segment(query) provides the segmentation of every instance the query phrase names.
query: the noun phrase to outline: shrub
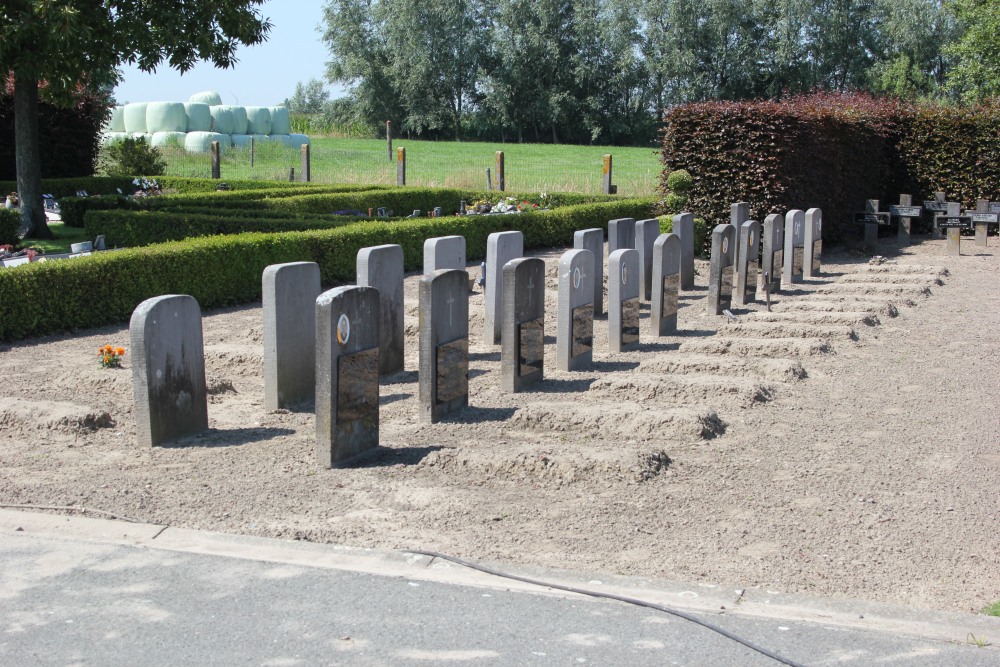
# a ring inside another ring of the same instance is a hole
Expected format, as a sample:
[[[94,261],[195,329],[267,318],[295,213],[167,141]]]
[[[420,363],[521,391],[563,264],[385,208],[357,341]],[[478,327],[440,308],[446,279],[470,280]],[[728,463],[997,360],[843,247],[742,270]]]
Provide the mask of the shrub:
[[[110,176],[133,176],[159,176],[165,173],[167,165],[158,149],[148,144],[143,137],[134,138],[130,137],[114,142],[105,147],[100,167],[103,172]]]
[[[0,245],[17,245],[20,241],[18,234],[20,223],[20,216],[15,210],[3,208],[0,208]]]
[[[684,195],[689,191],[693,181],[690,172],[684,169],[681,169],[670,172],[667,177],[666,182],[668,190],[679,195]]]
[[[662,203],[664,213],[675,214],[683,212],[687,207],[688,197],[674,192],[667,192]]]

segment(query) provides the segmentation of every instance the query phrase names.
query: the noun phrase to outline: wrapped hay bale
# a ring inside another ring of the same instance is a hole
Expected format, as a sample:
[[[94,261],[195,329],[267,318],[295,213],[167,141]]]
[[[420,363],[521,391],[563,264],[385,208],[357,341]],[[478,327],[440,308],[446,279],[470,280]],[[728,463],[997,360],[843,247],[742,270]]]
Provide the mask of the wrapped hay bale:
[[[267,135],[271,134],[271,118],[270,109],[266,107],[249,106],[245,108],[248,121],[247,134],[256,134]]]
[[[141,132],[133,132],[127,133],[131,138],[136,139],[144,139],[146,143],[151,145],[153,135],[151,133]]]
[[[146,132],[154,133],[163,132],[185,132],[187,128],[187,118],[183,103],[177,102],[151,102],[147,104],[146,117]]]
[[[154,132],[151,141],[151,145],[157,148],[174,147],[184,147],[187,135],[183,132],[173,131],[165,132]]]
[[[251,136],[254,140],[257,146],[260,146],[264,144],[269,141],[270,137],[269,135],[258,134],[249,135],[247,136]]]
[[[102,134],[101,141],[102,145],[108,145],[119,142],[130,136],[128,133],[124,132],[110,131]]]
[[[246,108],[241,106],[231,106],[234,122],[232,135],[244,135],[249,134],[248,129],[248,118]]]
[[[231,141],[229,135],[213,132],[192,132],[186,134],[184,145],[185,149],[189,152],[200,153],[210,153],[212,141],[219,141],[221,150],[230,147]]]
[[[212,131],[224,134],[234,134],[234,115],[232,111],[232,106],[213,106],[209,107],[212,121],[209,131]]]
[[[271,118],[271,128],[269,134],[276,135],[289,135],[291,132],[291,126],[289,113],[287,108],[283,106],[269,107]]]
[[[266,138],[271,142],[286,147],[291,147],[290,139],[290,135],[286,134],[271,134]]]
[[[112,110],[111,116],[108,128],[109,132],[122,133],[126,132],[124,117],[124,106],[115,106]]]
[[[188,101],[190,103],[202,103],[211,106],[221,105],[222,103],[221,95],[215,91],[206,91],[191,95]]]
[[[147,132],[146,119],[146,113],[147,103],[131,103],[124,106],[123,113],[124,131],[130,134],[143,133]]]
[[[289,134],[289,145],[295,148],[300,148],[303,144],[310,145],[311,141],[309,136],[304,134]]]
[[[234,147],[239,148],[245,148],[249,147],[252,137],[252,136],[244,134],[231,134],[231,140]]]
[[[202,103],[185,103],[184,107],[187,119],[186,132],[199,131],[212,131],[213,116],[212,116],[209,105]],[[228,132],[223,133],[228,134]]]

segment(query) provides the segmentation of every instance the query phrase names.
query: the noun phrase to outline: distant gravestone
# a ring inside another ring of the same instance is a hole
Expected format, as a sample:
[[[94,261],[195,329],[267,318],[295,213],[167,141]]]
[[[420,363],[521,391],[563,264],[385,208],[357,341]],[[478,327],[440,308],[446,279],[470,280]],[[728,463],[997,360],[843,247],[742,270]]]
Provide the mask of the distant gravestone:
[[[466,239],[462,236],[445,236],[426,239],[423,248],[423,272],[425,276],[438,270],[453,269],[466,270]]]
[[[545,294],[545,261],[539,258],[517,258],[504,265],[503,275],[504,287],[502,352],[501,357],[501,384],[504,390],[513,393],[520,392],[524,387],[541,381],[543,377]]]
[[[573,371],[590,366],[592,362],[593,338],[593,321],[594,311],[593,300],[595,292],[593,285],[595,278],[594,270],[595,260],[591,251],[584,249],[576,249],[565,252],[559,260],[558,277],[557,366],[560,371]]]
[[[650,326],[651,333],[655,336],[664,336],[677,331],[677,319],[679,302],[681,243],[677,234],[661,234],[654,243],[653,260],[653,292],[651,305]]]
[[[938,214],[945,214],[948,210],[948,204],[945,192],[939,191],[933,193],[935,199],[923,201],[923,209],[932,213],[932,224],[931,239],[939,239],[943,237],[943,232],[938,226]]]
[[[635,229],[635,248],[639,254],[640,276],[640,296],[642,300],[651,301],[652,297],[653,247],[656,240],[660,235],[660,224],[657,218],[637,221]]]
[[[641,279],[639,269],[639,253],[633,249],[623,249],[614,251],[609,257],[609,298],[608,315],[610,352],[615,353],[636,349],[639,345],[639,300]]]
[[[314,398],[315,390],[315,338],[316,334],[315,303],[321,291],[320,268],[315,262],[293,262],[267,266],[262,275],[264,370],[264,406],[267,411],[283,409]]]
[[[589,250],[593,255],[595,265],[592,270],[588,271],[593,287],[593,317],[604,315],[604,231],[598,227],[574,232],[574,249]]]
[[[523,234],[519,231],[492,232],[487,238],[487,247],[485,301],[486,308],[484,338],[487,343],[496,344],[501,343],[502,329],[503,282],[502,277],[503,268],[509,261],[523,256]]]
[[[730,224],[733,228],[735,237],[739,238],[743,224],[750,219],[750,212],[749,203],[745,202],[731,203],[730,216]]]
[[[419,289],[419,409],[421,421],[435,423],[452,413],[468,406],[468,349],[469,345],[468,320],[469,293],[467,272],[461,270],[440,270],[421,278]]]
[[[741,224],[737,253],[736,276],[736,285],[733,291],[733,302],[737,305],[743,305],[755,302],[756,298],[757,280],[759,267],[761,227],[759,222],[751,220]]]
[[[996,212],[990,212],[990,202],[985,199],[978,199],[975,211],[966,211],[967,215],[971,216],[975,231],[975,239],[974,243],[976,247],[988,248],[988,231],[989,225],[995,225],[1000,224],[1000,215]]]
[[[130,331],[133,365],[133,384],[138,441],[141,446],[158,446],[180,438],[205,431],[208,427],[204,355],[200,307],[193,297],[185,295],[166,295],[145,300],[138,305],[131,317]]]
[[[795,283],[801,283],[803,279],[804,245],[805,235],[805,221],[804,212],[796,208],[787,212],[785,216],[784,261],[782,276],[782,287],[786,288]]]
[[[689,290],[694,288],[695,282],[694,262],[695,244],[694,214],[688,213],[682,213],[672,217],[673,226],[672,231],[680,237],[681,247],[681,262],[680,277],[682,290]]]
[[[920,219],[922,215],[922,206],[913,206],[912,201],[912,196],[908,194],[900,194],[899,206],[890,206],[890,216],[897,218],[897,237],[899,246],[905,246],[910,244],[912,232],[912,223],[913,219]]]
[[[959,202],[947,202],[947,208],[946,213],[935,216],[936,223],[938,228],[947,231],[946,254],[956,256],[961,255],[961,229],[972,227],[972,217],[967,215],[962,215],[961,206]]]
[[[380,300],[379,317],[379,373],[384,376],[404,370],[404,258],[402,246],[390,244],[361,249],[358,253],[356,263],[356,284],[360,287],[371,287],[378,290]]]
[[[819,276],[821,269],[822,243],[822,211],[818,208],[809,208],[805,214],[805,228],[803,274],[803,278],[813,278]]]
[[[779,291],[781,286],[781,272],[783,268],[784,246],[784,216],[780,214],[770,214],[765,219],[762,231],[763,245],[761,275],[763,289],[767,292],[774,293]],[[769,284],[764,283],[765,279]]]
[[[619,219],[610,220],[608,224],[608,249],[609,257],[612,252],[621,249],[634,249],[635,245],[635,222],[634,218],[623,218]]]
[[[889,212],[879,212],[879,200],[870,199],[866,201],[864,212],[855,213],[854,220],[855,224],[864,225],[864,234],[863,251],[867,253],[875,253],[878,249],[878,227],[881,225],[891,225],[891,216]]]
[[[714,315],[721,315],[723,311],[730,308],[733,288],[734,268],[736,253],[736,241],[732,225],[726,224],[720,224],[713,229],[710,267],[709,288],[707,306],[708,313]]]
[[[379,342],[380,300],[378,290],[372,287],[344,286],[325,291],[315,300],[316,322],[316,405],[315,413],[316,435],[315,450],[319,465],[329,468],[345,464],[355,457],[379,445]]]

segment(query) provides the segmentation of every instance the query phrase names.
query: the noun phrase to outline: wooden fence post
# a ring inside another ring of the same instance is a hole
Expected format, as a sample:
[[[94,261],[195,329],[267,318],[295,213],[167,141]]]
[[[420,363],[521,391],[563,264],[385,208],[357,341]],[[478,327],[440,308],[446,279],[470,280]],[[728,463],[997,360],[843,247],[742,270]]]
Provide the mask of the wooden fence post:
[[[387,150],[388,160],[391,162],[393,159],[392,136],[391,135],[391,120],[386,120],[386,134]]]
[[[406,151],[405,147],[399,147],[396,151],[396,172],[397,186],[406,186]]]
[[[505,191],[505,166],[504,151],[497,151],[495,155],[495,165],[497,188],[501,192]]]
[[[603,192],[605,195],[616,194],[616,189],[612,182],[612,168],[613,158],[611,154],[605,154],[603,157]]]
[[[311,178],[311,169],[310,148],[310,144],[301,144],[301,167],[300,180],[303,182],[310,182]]]
[[[221,167],[220,154],[221,156],[220,143],[217,141],[211,141],[211,174],[213,179],[221,179]]]
[[[253,167],[255,159],[255,140],[252,136],[249,143],[250,147],[250,166]]]

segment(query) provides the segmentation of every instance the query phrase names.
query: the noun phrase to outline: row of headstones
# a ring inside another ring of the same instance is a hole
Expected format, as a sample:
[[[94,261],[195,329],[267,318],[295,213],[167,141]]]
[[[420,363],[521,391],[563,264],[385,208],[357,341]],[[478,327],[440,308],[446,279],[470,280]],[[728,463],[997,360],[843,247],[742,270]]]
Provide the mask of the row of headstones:
[[[1000,202],[978,199],[975,210],[967,210],[963,213],[960,202],[948,202],[944,192],[934,192],[934,200],[924,201],[922,205],[913,205],[911,195],[900,195],[900,204],[890,206],[889,212],[879,211],[879,200],[866,200],[866,211],[855,213],[855,223],[864,225],[864,250],[874,252],[877,248],[879,226],[891,225],[894,218],[898,221],[898,243],[906,246],[910,241],[912,220],[921,218],[924,210],[933,214],[932,236],[939,239],[942,231],[947,230],[946,252],[950,255],[961,255],[961,230],[975,227],[975,247],[987,248],[988,226],[1000,224]]]

